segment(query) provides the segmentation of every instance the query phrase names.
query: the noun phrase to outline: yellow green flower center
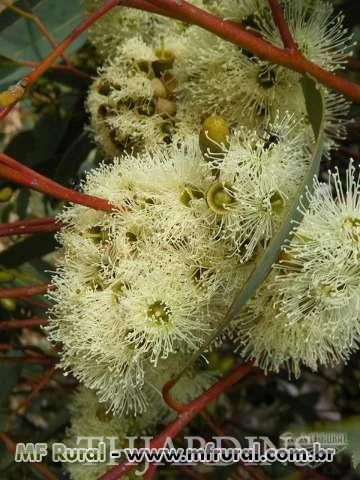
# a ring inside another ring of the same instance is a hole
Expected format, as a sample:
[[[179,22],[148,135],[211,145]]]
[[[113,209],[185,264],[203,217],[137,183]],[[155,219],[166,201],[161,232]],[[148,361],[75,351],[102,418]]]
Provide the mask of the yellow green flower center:
[[[236,204],[236,201],[234,193],[230,186],[226,185],[221,182],[215,182],[210,188],[207,194],[207,201],[209,208],[218,214],[224,214],[228,213],[230,208]]]
[[[343,223],[343,227],[347,233],[349,233],[352,238],[357,243],[360,239],[360,218],[354,217],[348,217],[344,219]]]
[[[163,302],[158,300],[152,304],[148,307],[147,316],[159,323],[165,323],[169,321],[170,315],[170,308]]]

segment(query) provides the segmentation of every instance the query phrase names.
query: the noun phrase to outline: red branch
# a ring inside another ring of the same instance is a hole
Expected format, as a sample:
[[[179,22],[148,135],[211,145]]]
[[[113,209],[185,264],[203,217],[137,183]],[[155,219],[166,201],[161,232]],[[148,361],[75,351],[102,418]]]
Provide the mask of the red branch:
[[[354,83],[346,79],[331,72],[325,70],[308,60],[298,51],[283,49],[273,45],[246,29],[231,21],[226,21],[219,17],[196,7],[183,0],[148,0],[149,3],[166,11],[166,16],[184,20],[189,23],[197,25],[247,50],[263,59],[286,67],[300,73],[308,73],[321,83],[341,92],[346,96],[358,102],[360,101],[360,85]]]
[[[0,177],[19,184],[61,200],[68,201],[86,206],[97,210],[112,211],[115,209],[107,200],[82,193],[64,187],[56,182],[51,180],[44,176],[25,166],[3,153],[0,153]]]
[[[283,7],[279,4],[278,0],[268,0],[270,5],[274,21],[277,26],[283,42],[284,48],[295,51],[297,50],[297,44],[295,43],[284,15]]]
[[[48,322],[47,318],[43,317],[44,318],[34,318],[28,319],[14,320],[4,321],[0,322],[0,331],[16,329],[29,328],[37,326],[43,326],[48,324]]]
[[[275,46],[240,25],[230,21],[226,21],[217,16],[202,10],[183,0],[107,0],[96,10],[86,18],[37,66],[24,78],[29,88],[63,53],[74,40],[100,18],[116,6],[120,5],[144,10],[197,25],[251,52],[261,58],[304,74],[308,73],[320,82],[342,93],[355,101],[360,101],[360,86],[331,72],[325,70],[308,60],[297,50],[287,48],[283,49]],[[12,107],[12,105],[0,111],[0,119],[5,117]],[[278,26],[282,28],[282,35],[284,35],[284,24],[278,17]],[[21,100],[21,96],[15,102]]]
[[[0,298],[18,298],[37,295],[46,293],[46,292],[55,288],[55,286],[47,283],[29,287],[20,287],[12,288],[0,289]]]
[[[16,102],[4,108],[0,108],[0,120],[4,119],[11,111],[15,105],[16,103]]]
[[[153,463],[149,465],[147,470],[143,477],[143,480],[153,480],[155,477],[157,470],[158,465]]]
[[[23,220],[9,223],[1,224],[0,227],[0,237],[7,236],[29,234],[43,232],[51,232],[59,230],[61,227],[61,223],[56,221],[55,217],[44,217],[36,219],[28,220]]]
[[[199,413],[210,403],[237,382],[252,371],[254,367],[251,365],[247,364],[239,366],[219,381],[196,399],[188,404],[186,411],[182,413],[158,435],[150,442],[150,448],[158,449],[163,447],[169,438],[173,438]],[[135,467],[134,463],[130,464],[122,463],[101,476],[98,480],[118,480],[121,478]]]
[[[34,386],[31,392],[24,400],[24,401],[19,404],[14,412],[15,414],[27,408],[35,397],[37,396],[39,392],[45,388],[54,376],[56,372],[56,368],[55,366],[51,366],[47,371],[43,378]]]
[[[162,393],[163,399],[168,406],[173,410],[178,413],[182,413],[187,411],[188,407],[186,404],[182,404],[178,402],[171,396],[170,392],[173,387],[177,382],[177,380],[170,380],[163,386]]]

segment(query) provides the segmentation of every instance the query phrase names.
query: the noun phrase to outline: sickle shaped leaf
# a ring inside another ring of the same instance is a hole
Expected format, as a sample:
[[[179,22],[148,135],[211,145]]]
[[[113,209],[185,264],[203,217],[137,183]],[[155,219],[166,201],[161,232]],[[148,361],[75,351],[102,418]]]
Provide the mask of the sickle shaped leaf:
[[[10,85],[14,83],[28,72],[29,68],[17,66],[15,61],[40,61],[51,52],[52,48],[48,41],[38,29],[34,23],[10,11],[6,10],[0,14],[0,30],[1,34],[0,51],[1,60],[0,63],[0,90],[4,90]],[[80,22],[83,17],[83,12],[81,4],[81,0],[74,0],[70,2],[55,0],[40,0],[36,2],[32,1],[32,13],[37,15],[57,42],[60,42]],[[87,36],[83,34],[70,46],[66,53],[73,52],[83,44]],[[16,6],[23,7],[25,11],[29,11],[28,6],[25,7],[21,2]],[[14,22],[14,15],[18,18]]]

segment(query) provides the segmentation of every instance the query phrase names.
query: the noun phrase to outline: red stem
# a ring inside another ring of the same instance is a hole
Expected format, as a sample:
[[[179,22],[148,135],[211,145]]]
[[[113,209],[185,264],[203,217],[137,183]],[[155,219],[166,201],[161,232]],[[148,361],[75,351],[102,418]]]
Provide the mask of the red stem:
[[[331,72],[325,70],[308,60],[298,51],[283,49],[275,46],[233,22],[226,21],[219,17],[196,7],[183,0],[148,0],[149,3],[166,11],[166,16],[175,18],[185,20],[189,23],[197,25],[251,52],[261,58],[286,67],[300,73],[308,73],[321,83],[341,92],[355,101],[360,102],[360,85],[354,83],[346,79]]]
[[[177,380],[170,380],[163,386],[162,393],[163,399],[165,402],[170,408],[178,413],[182,413],[187,411],[188,407],[186,404],[182,404],[173,399],[173,398],[170,393],[170,392],[173,387],[177,382]]]
[[[23,220],[9,223],[1,224],[0,227],[0,237],[7,236],[28,234],[42,232],[51,232],[59,230],[61,227],[61,223],[56,221],[55,217],[41,217],[43,218],[28,220]]]
[[[36,318],[17,320],[4,321],[0,322],[0,331],[5,330],[19,329],[26,328],[31,328],[31,327],[47,325],[48,324],[48,320],[44,317],[45,318]]]
[[[76,38],[106,13],[116,6],[120,5],[144,10],[180,20],[197,25],[210,31],[218,36],[238,45],[243,48],[264,59],[283,66],[301,73],[308,73],[321,83],[341,92],[355,101],[360,101],[360,86],[344,78],[323,69],[305,58],[299,51],[292,49],[281,49],[271,44],[240,25],[223,19],[200,9],[183,0],[106,0],[104,4],[86,18],[58,45],[56,49],[25,77],[29,87],[45,72]],[[5,117],[10,110],[11,106],[0,112],[0,119]]]
[[[278,0],[268,0],[271,8],[272,14],[274,21],[277,26],[283,42],[284,47],[289,50],[294,51],[298,50],[297,44],[295,43],[284,15],[283,7],[279,4]]]
[[[78,192],[67,188],[45,177],[31,169],[25,166],[3,153],[0,153],[0,177],[19,184],[61,200],[68,201],[86,206],[97,210],[112,211],[115,209],[107,200]]]
[[[157,470],[158,465],[153,463],[149,465],[147,470],[143,477],[143,480],[151,480],[155,477]]]
[[[30,394],[26,397],[24,401],[19,404],[14,412],[15,414],[28,407],[29,405],[39,392],[45,388],[54,376],[56,373],[56,368],[55,366],[51,366],[47,371],[43,378],[34,386]]]
[[[12,288],[0,289],[0,298],[18,298],[37,295],[46,293],[46,292],[55,288],[55,285],[50,284],[46,283],[38,285],[29,287],[20,287]]]
[[[11,111],[17,102],[16,102],[4,108],[0,108],[0,120],[4,119]]]
[[[187,410],[179,415],[176,420],[169,425],[158,435],[150,442],[150,448],[158,449],[163,447],[166,442],[169,438],[173,438],[199,413],[210,403],[242,378],[251,372],[254,366],[247,364],[238,367],[223,378],[196,399],[187,405]],[[118,480],[133,469],[135,465],[134,463],[130,464],[122,463],[99,477],[98,480]]]

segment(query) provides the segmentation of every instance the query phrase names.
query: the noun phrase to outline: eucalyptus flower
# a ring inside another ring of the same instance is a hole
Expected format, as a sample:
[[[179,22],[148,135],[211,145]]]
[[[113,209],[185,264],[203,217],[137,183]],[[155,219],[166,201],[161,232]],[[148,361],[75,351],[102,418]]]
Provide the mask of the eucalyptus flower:
[[[314,193],[308,192],[306,205],[302,207],[304,215],[303,221],[295,230],[293,238],[284,250],[270,277],[251,301],[234,325],[234,330],[239,340],[241,352],[266,369],[277,370],[283,365],[288,364],[293,372],[298,376],[302,364],[315,370],[320,366],[332,366],[348,359],[351,353],[358,349],[360,334],[360,311],[359,222],[360,215],[359,192],[359,177],[351,163],[346,178],[346,191],[343,187],[338,172],[330,174],[328,189],[315,180]],[[332,195],[331,184],[333,183],[336,195]]]

